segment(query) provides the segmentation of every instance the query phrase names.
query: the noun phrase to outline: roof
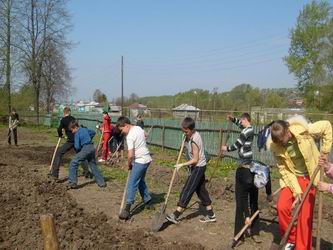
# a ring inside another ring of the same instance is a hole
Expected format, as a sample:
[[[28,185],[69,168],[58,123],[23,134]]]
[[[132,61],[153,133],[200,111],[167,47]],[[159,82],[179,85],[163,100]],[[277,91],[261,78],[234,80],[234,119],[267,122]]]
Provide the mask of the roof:
[[[132,109],[147,109],[147,106],[144,105],[139,103],[134,103],[130,105],[129,108]]]
[[[172,109],[174,111],[200,111],[200,109],[190,105],[186,104],[182,104]]]

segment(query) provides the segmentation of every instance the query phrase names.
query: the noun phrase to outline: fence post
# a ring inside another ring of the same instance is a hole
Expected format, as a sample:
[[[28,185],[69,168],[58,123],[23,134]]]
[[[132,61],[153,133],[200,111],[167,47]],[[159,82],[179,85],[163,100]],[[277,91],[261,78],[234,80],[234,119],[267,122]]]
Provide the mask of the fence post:
[[[219,155],[219,153],[221,149],[223,141],[223,136],[224,134],[223,131],[222,127],[219,131],[219,140],[220,138],[218,153],[217,155]]]
[[[46,214],[40,216],[40,220],[44,242],[44,249],[47,250],[58,250],[59,248],[58,240],[57,238],[55,226],[52,214]]]
[[[162,132],[162,151],[164,151],[165,141],[165,125],[163,125]]]

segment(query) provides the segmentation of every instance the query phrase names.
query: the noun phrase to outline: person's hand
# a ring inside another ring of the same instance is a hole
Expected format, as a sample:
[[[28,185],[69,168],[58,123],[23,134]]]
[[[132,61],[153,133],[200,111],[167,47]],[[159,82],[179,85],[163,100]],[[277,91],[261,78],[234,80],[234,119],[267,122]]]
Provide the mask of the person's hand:
[[[319,187],[317,188],[321,191],[328,191],[329,190],[329,186],[331,186],[327,183],[323,182],[319,182],[317,187]]]
[[[297,194],[293,203],[292,204],[292,209],[294,209],[301,201],[302,195],[301,194]]]
[[[97,123],[96,128],[99,129],[99,125]]]
[[[184,166],[184,164],[178,164],[174,165],[174,167],[176,170],[178,172],[180,168]]]
[[[234,118],[232,115],[228,114],[227,116],[227,120],[228,120],[232,121]]]
[[[129,164],[128,166],[128,170],[132,170],[132,166],[133,168],[132,164]]]
[[[326,172],[329,168],[328,160],[326,156],[320,156],[318,163],[318,165],[323,167]]]
[[[226,145],[222,145],[221,147],[221,151],[226,152],[227,150],[227,146]]]
[[[246,217],[245,219],[245,223],[246,225],[250,225],[251,224],[250,217]]]
[[[324,161],[328,162],[328,154],[326,153],[321,153],[320,158],[321,159]]]

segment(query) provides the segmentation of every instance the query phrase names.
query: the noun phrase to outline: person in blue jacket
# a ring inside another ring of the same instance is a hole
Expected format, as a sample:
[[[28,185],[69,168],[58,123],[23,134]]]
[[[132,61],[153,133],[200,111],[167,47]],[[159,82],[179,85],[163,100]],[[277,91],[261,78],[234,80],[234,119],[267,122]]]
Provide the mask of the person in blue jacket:
[[[97,169],[95,154],[95,150],[92,139],[95,136],[96,132],[87,128],[79,127],[78,121],[72,121],[69,126],[69,127],[74,135],[74,146],[77,153],[72,161],[71,161],[69,169],[69,181],[68,188],[73,189],[77,188],[77,169],[79,164],[87,160],[90,165],[91,171],[95,178],[96,182],[99,187],[105,187],[106,184],[102,175],[98,168]]]

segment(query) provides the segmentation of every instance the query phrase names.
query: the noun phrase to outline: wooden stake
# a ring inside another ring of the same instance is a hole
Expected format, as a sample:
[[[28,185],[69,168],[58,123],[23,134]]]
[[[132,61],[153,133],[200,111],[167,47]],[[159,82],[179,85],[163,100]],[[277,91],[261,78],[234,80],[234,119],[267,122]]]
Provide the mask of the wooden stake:
[[[59,248],[58,240],[56,234],[55,226],[52,214],[46,214],[40,216],[40,220],[43,238],[44,240],[44,250],[58,250]]]

